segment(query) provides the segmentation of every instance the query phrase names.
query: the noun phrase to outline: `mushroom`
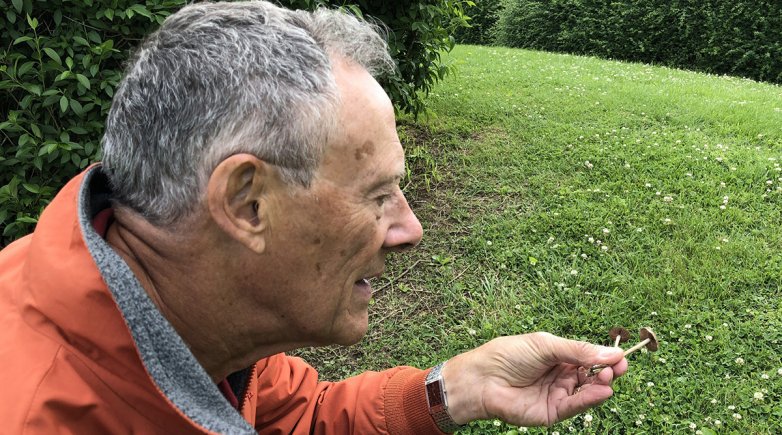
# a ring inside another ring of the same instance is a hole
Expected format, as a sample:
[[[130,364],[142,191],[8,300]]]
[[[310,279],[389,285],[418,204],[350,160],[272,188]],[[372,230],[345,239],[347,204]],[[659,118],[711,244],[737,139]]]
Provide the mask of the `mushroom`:
[[[638,343],[629,349],[624,352],[625,357],[626,356],[635,351],[645,347],[650,351],[655,352],[658,348],[658,341],[653,331],[648,327],[644,327],[640,329],[640,337],[642,341]]]
[[[653,352],[658,349],[659,343],[653,331],[648,327],[644,327],[640,329],[640,335],[641,341],[623,353],[626,356],[644,347]],[[608,364],[598,364],[590,367],[587,373],[588,377],[594,376],[608,366]]]
[[[611,339],[614,343],[614,347],[619,347],[619,344],[628,341],[630,335],[628,330],[622,327],[614,327],[609,331],[609,335]]]

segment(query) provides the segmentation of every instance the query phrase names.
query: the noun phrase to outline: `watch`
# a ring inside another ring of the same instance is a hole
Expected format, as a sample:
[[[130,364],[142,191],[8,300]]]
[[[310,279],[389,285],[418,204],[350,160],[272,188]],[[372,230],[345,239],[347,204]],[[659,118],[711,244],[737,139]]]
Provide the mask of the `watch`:
[[[451,418],[448,410],[448,404],[447,395],[442,375],[442,371],[446,363],[445,361],[432,368],[425,381],[425,388],[429,411],[430,414],[440,430],[447,433],[451,433],[462,427]]]

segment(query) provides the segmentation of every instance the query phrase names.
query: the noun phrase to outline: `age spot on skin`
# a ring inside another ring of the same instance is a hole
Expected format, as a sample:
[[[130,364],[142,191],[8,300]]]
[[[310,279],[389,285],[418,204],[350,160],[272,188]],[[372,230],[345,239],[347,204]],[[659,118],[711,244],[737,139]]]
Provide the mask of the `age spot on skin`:
[[[313,244],[317,245],[321,244],[321,239],[319,238],[315,238],[313,242]]]
[[[321,271],[321,265],[320,263],[316,263],[315,266],[317,272],[320,273]]]
[[[356,160],[360,160],[367,156],[370,156],[374,154],[375,150],[374,144],[370,141],[366,141],[359,149],[355,150],[354,156]]]

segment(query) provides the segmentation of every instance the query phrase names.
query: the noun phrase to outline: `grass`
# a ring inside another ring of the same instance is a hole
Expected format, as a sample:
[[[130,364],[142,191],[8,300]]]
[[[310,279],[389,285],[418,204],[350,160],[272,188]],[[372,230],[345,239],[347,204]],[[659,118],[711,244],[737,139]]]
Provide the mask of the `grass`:
[[[316,349],[300,352],[328,379],[339,379],[361,371],[401,364],[425,367],[498,336],[545,330],[561,336],[608,344],[607,330],[619,324],[635,331],[650,325],[662,340],[660,352],[632,354],[628,374],[615,383],[616,395],[603,406],[590,411],[591,423],[579,416],[548,429],[530,428],[529,433],[695,433],[779,433],[782,429],[782,97],[781,87],[748,81],[635,64],[511,49],[459,46],[449,58],[459,69],[429,96],[431,115],[417,123],[405,118],[399,124],[411,174],[405,189],[425,228],[425,239],[418,250],[392,259],[387,277],[379,282],[370,316],[370,331],[363,342],[353,347]],[[515,433],[520,430],[497,421],[475,422],[460,433]]]

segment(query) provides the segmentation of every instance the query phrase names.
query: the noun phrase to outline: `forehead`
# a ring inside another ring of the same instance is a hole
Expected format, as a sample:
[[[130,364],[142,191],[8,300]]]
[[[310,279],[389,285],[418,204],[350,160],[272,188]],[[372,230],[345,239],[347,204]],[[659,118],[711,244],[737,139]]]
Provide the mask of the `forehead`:
[[[404,172],[404,154],[397,134],[393,107],[388,97],[378,83],[361,67],[341,61],[335,61],[334,73],[339,91],[340,102],[336,130],[326,147],[319,174],[339,184],[363,185],[374,183],[380,178],[393,178]]]

